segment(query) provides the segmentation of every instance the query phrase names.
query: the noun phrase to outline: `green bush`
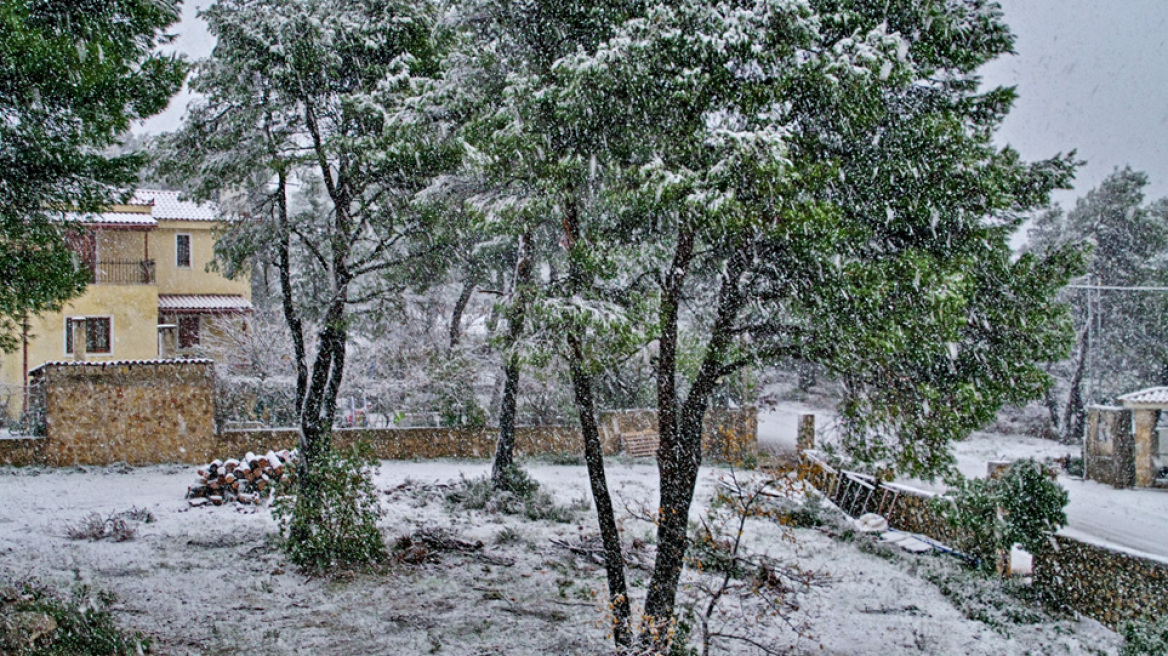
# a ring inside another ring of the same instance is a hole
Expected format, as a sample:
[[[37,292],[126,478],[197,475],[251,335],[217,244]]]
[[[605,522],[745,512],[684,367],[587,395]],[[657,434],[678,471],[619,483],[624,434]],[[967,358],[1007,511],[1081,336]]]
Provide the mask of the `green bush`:
[[[118,629],[109,610],[115,598],[107,593],[93,593],[85,586],[76,587],[71,598],[59,597],[46,588],[25,582],[12,585],[2,585],[4,598],[0,600],[0,653],[27,656],[61,656],[82,654],[98,656],[130,656],[148,651],[150,641],[139,633],[125,633]],[[49,616],[55,624],[56,629],[30,643],[27,635],[9,635],[9,629],[21,630],[12,619],[22,614],[41,614]]]
[[[502,489],[496,489],[490,477],[462,478],[458,486],[447,495],[448,502],[470,510],[483,510],[523,516],[532,521],[547,520],[562,523],[575,522],[578,511],[587,511],[591,505],[586,499],[577,501],[565,506],[557,504],[551,495],[541,490],[538,482],[530,478],[526,472],[517,466],[512,466],[504,472]]]
[[[381,512],[371,474],[377,463],[368,445],[359,445],[349,449],[335,450],[320,460],[312,474],[310,482],[300,481],[295,473],[282,485],[272,511],[280,527],[281,547],[294,564],[307,571],[320,571],[378,563],[387,558],[387,550],[376,525]]]
[[[1032,554],[1039,554],[1051,548],[1051,536],[1066,523],[1065,507],[1068,501],[1067,493],[1048,473],[1043,465],[1031,459],[1014,462],[999,479],[962,480],[955,491],[935,500],[937,510],[965,536],[957,546],[978,560],[982,569],[993,570],[1000,552],[1007,552],[1015,543]]]
[[[1161,618],[1154,620],[1127,622],[1122,626],[1120,632],[1125,641],[1121,654],[1125,656],[1159,656],[1168,653],[1168,618]]]

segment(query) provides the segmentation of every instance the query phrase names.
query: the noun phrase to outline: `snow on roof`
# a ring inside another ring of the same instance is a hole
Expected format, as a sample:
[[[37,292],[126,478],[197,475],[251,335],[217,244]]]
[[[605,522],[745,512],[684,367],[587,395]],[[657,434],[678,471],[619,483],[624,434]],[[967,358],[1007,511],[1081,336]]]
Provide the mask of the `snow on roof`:
[[[139,365],[198,364],[213,364],[214,360],[203,358],[172,359],[130,360],[96,361],[79,361],[75,360],[46,362],[30,370],[29,374],[50,366],[116,366]]]
[[[159,310],[164,311],[190,312],[195,311],[251,311],[253,307],[250,301],[240,295],[175,295],[159,294]]]
[[[166,220],[214,221],[220,220],[215,203],[198,203],[187,200],[180,200],[180,192],[159,190],[139,189],[134,194],[130,202],[131,205],[153,205],[152,215],[155,219]]]
[[[1153,406],[1162,407],[1168,407],[1168,387],[1153,387],[1120,396],[1118,399],[1126,408]]]
[[[66,221],[74,221],[89,224],[151,227],[156,226],[157,222],[150,214],[136,211],[106,211],[98,213],[67,212],[63,215]]]

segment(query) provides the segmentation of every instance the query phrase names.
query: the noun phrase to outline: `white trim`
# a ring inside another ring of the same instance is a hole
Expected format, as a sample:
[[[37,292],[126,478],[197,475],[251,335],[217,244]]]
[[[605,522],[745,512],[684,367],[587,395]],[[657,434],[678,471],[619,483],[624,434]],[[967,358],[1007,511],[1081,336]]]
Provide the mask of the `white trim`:
[[[175,257],[176,269],[193,269],[194,254],[192,233],[175,233]],[[185,236],[188,241],[188,251],[189,263],[186,265],[180,265],[178,258],[178,239]]]

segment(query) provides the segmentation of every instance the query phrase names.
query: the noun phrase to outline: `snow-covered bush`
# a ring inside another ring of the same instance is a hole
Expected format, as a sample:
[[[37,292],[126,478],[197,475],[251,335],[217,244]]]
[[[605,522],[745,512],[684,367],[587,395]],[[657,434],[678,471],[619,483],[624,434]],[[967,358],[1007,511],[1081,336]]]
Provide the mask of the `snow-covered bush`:
[[[293,563],[306,571],[320,571],[343,567],[371,564],[384,560],[388,554],[376,523],[381,513],[372,474],[376,461],[368,445],[359,445],[350,449],[330,451],[317,462],[310,485],[300,480],[298,471],[282,486],[273,508],[273,514],[279,524],[282,548]]]
[[[958,546],[977,559],[983,569],[994,569],[1000,556],[1007,553],[1014,544],[1033,554],[1038,554],[1051,548],[1051,536],[1066,523],[1065,507],[1068,502],[1067,493],[1049,473],[1044,465],[1030,458],[1013,463],[998,479],[961,480],[956,491],[937,499],[937,509],[951,525],[959,529],[965,537]]]
[[[1125,641],[1121,654],[1125,656],[1154,656],[1168,653],[1168,618],[1161,617],[1155,620],[1128,622],[1121,627],[1120,632]]]
[[[514,515],[522,515],[531,521],[546,520],[563,523],[576,521],[577,513],[590,509],[590,503],[584,500],[565,505],[557,504],[551,495],[541,489],[539,484],[518,467],[513,466],[504,471],[504,484],[501,489],[497,489],[490,477],[462,478],[459,483],[446,497],[449,503],[471,510],[482,510]]]

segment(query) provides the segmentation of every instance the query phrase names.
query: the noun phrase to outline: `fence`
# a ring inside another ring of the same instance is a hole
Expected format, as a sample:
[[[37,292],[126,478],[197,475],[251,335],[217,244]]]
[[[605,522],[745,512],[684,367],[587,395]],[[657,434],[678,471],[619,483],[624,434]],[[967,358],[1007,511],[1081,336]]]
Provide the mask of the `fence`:
[[[1114,629],[1126,621],[1160,616],[1168,612],[1168,560],[1094,544],[1063,535],[1056,535],[1052,549],[1033,556],[1033,587],[1046,603],[1088,616]],[[924,535],[949,545],[958,545],[969,537],[943,519],[930,502],[935,495],[892,483],[881,483],[866,475],[836,469],[806,452],[807,459],[804,472],[805,479],[852,517],[871,512],[884,516],[892,528]]]
[[[90,269],[90,282],[104,284],[153,284],[155,280],[155,260],[106,261],[102,260]]]

